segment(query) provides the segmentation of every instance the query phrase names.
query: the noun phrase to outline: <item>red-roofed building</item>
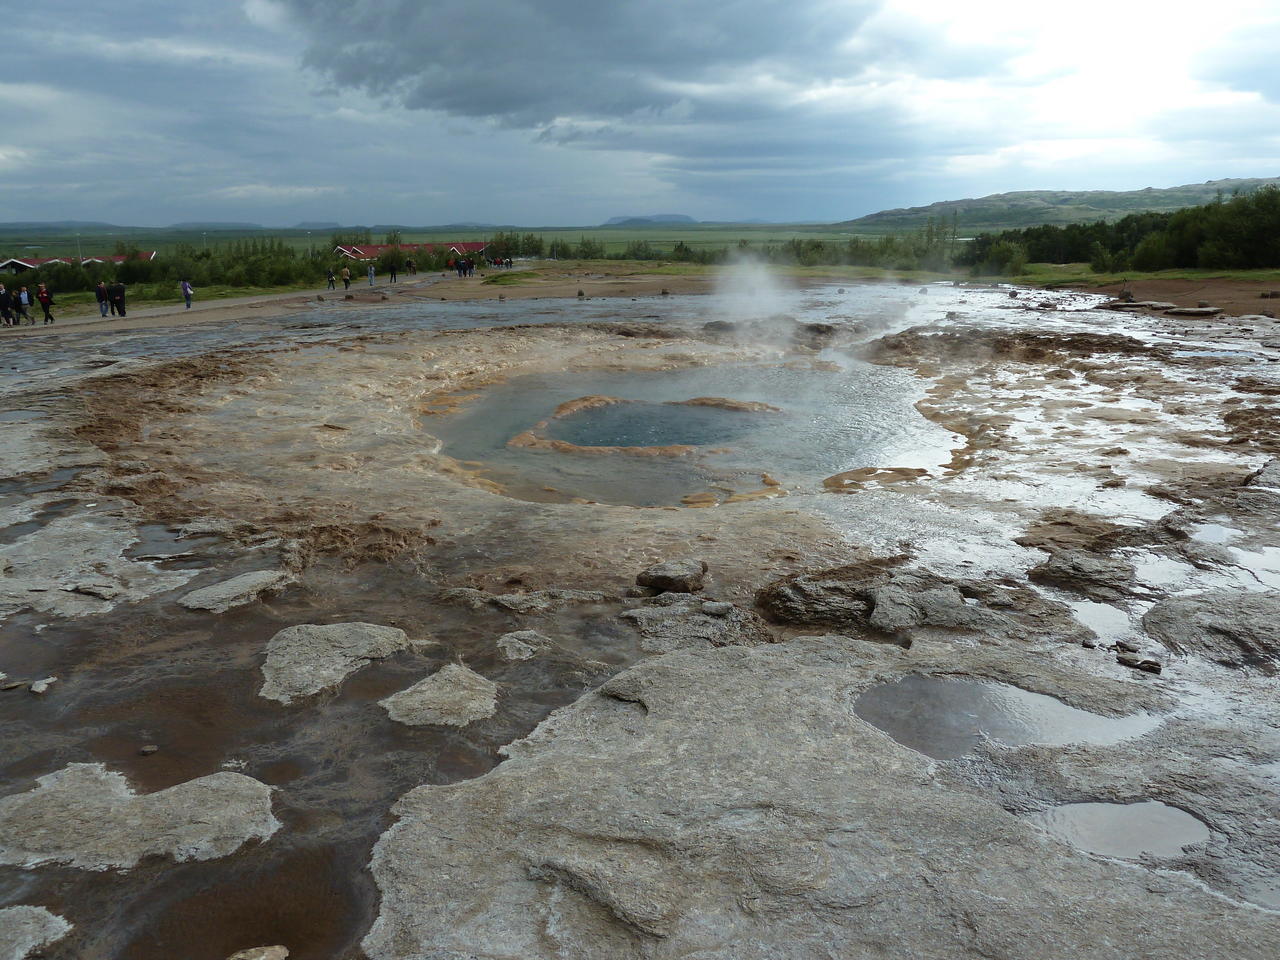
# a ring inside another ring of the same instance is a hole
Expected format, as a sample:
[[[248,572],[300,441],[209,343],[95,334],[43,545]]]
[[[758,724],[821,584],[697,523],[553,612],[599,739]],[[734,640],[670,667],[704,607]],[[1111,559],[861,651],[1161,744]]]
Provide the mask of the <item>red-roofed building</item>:
[[[76,262],[75,258],[45,257],[13,257],[0,261],[0,270],[15,274],[31,269],[35,269],[50,264],[72,264]],[[91,263],[111,263],[118,264],[136,258],[130,254],[97,257],[90,257],[79,260],[82,266]],[[155,260],[157,251],[138,252],[136,259],[148,261]]]
[[[376,260],[386,252],[397,248],[409,255],[416,252],[433,253],[447,252],[456,255],[480,254],[488,247],[488,242],[456,242],[452,243],[436,243],[402,244],[397,245],[381,244],[338,245],[333,252],[356,261],[369,261]]]

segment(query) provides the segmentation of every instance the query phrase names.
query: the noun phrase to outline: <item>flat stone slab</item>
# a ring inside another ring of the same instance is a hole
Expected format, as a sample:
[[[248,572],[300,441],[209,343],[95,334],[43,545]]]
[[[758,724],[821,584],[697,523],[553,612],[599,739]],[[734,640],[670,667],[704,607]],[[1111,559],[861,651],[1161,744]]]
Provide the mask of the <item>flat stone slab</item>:
[[[259,947],[239,951],[229,957],[228,960],[287,960],[291,952],[285,946],[275,945],[277,946]]]
[[[256,571],[244,574],[223,582],[193,591],[180,599],[181,605],[190,609],[220,613],[256,601],[262,594],[278,590],[294,581],[293,575],[285,571]]]
[[[0,909],[0,960],[23,960],[39,948],[45,947],[63,938],[73,926],[62,918],[51,913],[43,907],[20,905]]]
[[[250,839],[268,839],[280,826],[271,811],[271,787],[252,778],[232,772],[220,772],[150,794],[136,795],[123,775],[109,771],[101,764],[76,764],[39,778],[33,790],[0,798],[0,864],[29,867],[52,863],[88,870],[129,869],[145,856],[163,855],[178,861],[215,859],[232,853]]]
[[[640,573],[635,582],[640,586],[664,591],[688,593],[697,592],[703,588],[708,565],[703,561],[695,559],[679,559],[664,561],[651,566]]]
[[[392,719],[408,725],[444,725],[462,727],[474,721],[492,716],[496,711],[497,685],[461,664],[450,664],[409,688],[380,701]]]
[[[371,960],[482,957],[512,960],[679,960],[798,960],[811,957],[892,957],[940,960],[1031,957],[1273,960],[1280,917],[1214,894],[1189,875],[1097,859],[1060,842],[973,788],[937,775],[935,764],[856,717],[850,699],[880,678],[903,675],[914,663],[901,648],[837,637],[809,638],[778,644],[688,650],[646,659],[543,721],[530,736],[503,749],[509,759],[481,778],[411,791],[393,808],[398,820],[375,846],[370,868],[381,893],[380,915],[362,944]]]
[[[360,622],[324,625],[302,624],[282,629],[270,639],[262,672],[266,680],[259,692],[260,696],[287,704],[298,698],[307,696],[337,685],[351,673],[375,660],[382,659],[398,651],[415,646],[404,631],[396,628]]]

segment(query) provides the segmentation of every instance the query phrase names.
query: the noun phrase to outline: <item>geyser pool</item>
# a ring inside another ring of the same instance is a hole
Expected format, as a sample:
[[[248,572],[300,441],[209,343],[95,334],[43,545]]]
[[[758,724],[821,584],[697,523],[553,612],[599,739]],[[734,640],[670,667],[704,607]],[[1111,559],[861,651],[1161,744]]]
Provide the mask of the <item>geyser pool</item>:
[[[759,426],[758,418],[768,414],[717,407],[672,403],[630,402],[596,407],[552,420],[547,429],[549,437],[580,446],[656,447],[675,445],[705,446],[725,443],[742,437]]]
[[[1032,818],[1052,834],[1082,849],[1107,856],[1132,859],[1145,855],[1168,858],[1180,856],[1184,846],[1204,842],[1210,838],[1210,831],[1202,821],[1183,810],[1154,800],[1127,804],[1090,802],[1059,805],[1038,814]]]
[[[958,438],[925,418],[914,408],[920,386],[904,372],[840,356],[838,362],[787,359],[773,364],[728,363],[675,370],[541,374],[520,377],[488,388],[458,413],[423,420],[422,427],[440,438],[443,453],[479,468],[480,476],[500,484],[508,495],[528,500],[586,499],[603,503],[642,506],[677,505],[688,495],[713,490],[724,496],[761,489],[763,473],[792,490],[820,491],[825,477],[859,467],[917,467],[932,470],[949,461]],[[685,444],[694,448],[678,456],[595,455],[508,443],[541,424],[546,438],[582,447],[659,448]],[[596,406],[561,417],[554,416],[561,404],[595,395],[625,401]],[[688,402],[706,398],[724,398],[756,409],[731,409]]]

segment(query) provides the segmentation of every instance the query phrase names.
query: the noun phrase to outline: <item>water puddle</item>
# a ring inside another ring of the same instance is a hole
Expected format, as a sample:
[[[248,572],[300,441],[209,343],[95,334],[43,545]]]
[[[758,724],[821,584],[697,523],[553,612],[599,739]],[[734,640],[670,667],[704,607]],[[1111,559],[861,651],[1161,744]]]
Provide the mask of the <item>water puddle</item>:
[[[0,529],[0,544],[12,544],[25,537],[37,532],[59,517],[65,516],[82,503],[77,499],[67,499],[46,503],[31,519]]]
[[[951,760],[972,753],[987,740],[1006,746],[1039,745],[1058,746],[1077,743],[1112,744],[1147,733],[1159,724],[1160,718],[1143,713],[1113,719],[1074,708],[1054,698],[1002,683],[911,674],[897,681],[871,687],[855,701],[855,713],[902,744],[938,760]]]
[[[1071,601],[1070,605],[1076,620],[1092,630],[1101,640],[1110,641],[1129,636],[1134,632],[1129,616],[1125,611],[1111,605],[1088,601]]]
[[[1081,849],[1106,856],[1135,860],[1145,855],[1160,858],[1173,858],[1181,855],[1185,846],[1206,842],[1210,837],[1210,831],[1204,822],[1183,810],[1157,801],[1146,801],[1126,804],[1092,802],[1061,805],[1034,815],[1032,819],[1053,835]]]

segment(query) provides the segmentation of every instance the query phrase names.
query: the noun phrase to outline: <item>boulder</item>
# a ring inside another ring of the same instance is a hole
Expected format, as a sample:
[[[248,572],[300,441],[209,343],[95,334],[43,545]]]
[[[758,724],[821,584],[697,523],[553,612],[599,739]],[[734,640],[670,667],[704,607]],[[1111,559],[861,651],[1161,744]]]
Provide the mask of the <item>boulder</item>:
[[[302,624],[285,628],[274,635],[268,643],[266,658],[262,668],[265,681],[259,692],[260,696],[287,704],[293,700],[339,684],[346,676],[373,661],[414,645],[404,631],[396,628],[360,622],[324,625]]]
[[[381,701],[381,705],[393,720],[408,725],[442,725],[462,727],[474,721],[493,716],[496,711],[497,685],[461,664],[450,664],[414,685]]]
[[[705,562],[694,559],[681,559],[664,561],[649,567],[638,575],[636,579],[637,585],[670,592],[689,593],[697,592],[703,588],[708,567]]]
[[[33,955],[40,949],[61,940],[71,929],[72,925],[62,918],[51,913],[43,907],[20,905],[0,908],[0,960],[20,960]]]
[[[256,601],[262,594],[276,591],[295,581],[293,575],[285,571],[273,570],[250,572],[216,584],[193,591],[180,599],[181,605],[194,610],[206,610],[216,614]]]
[[[271,787],[244,775],[223,771],[150,794],[136,795],[122,774],[110,772],[101,764],[76,764],[39,778],[33,790],[0,798],[0,863],[28,868],[52,862],[87,870],[129,869],[146,856],[168,856],[179,861],[212,859],[228,855],[251,839],[268,839],[280,826],[271,811]]]
[[[231,955],[227,960],[286,960],[291,953],[285,946],[275,946],[257,947],[239,951]]]
[[[1174,653],[1198,655],[1222,664],[1239,668],[1259,668],[1271,672],[1280,656],[1280,593],[1224,590],[1189,596],[1175,596],[1156,603],[1141,619],[1144,630]]]
[[[553,640],[533,630],[524,630],[507,633],[497,639],[496,644],[506,660],[513,661],[518,661],[530,659],[540,651],[553,645]]]
[[[1061,843],[962,777],[938,776],[931,760],[901,745],[856,717],[849,701],[877,677],[896,673],[881,646],[830,636],[755,647],[701,648],[646,659],[545,720],[527,738],[502,749],[508,759],[482,778],[412,790],[393,808],[396,822],[375,846],[370,868],[381,895],[378,917],[361,945],[371,960],[483,957],[506,960],[774,960],[825,957],[907,957],[925,960],[1043,956],[1097,960],[1200,960],[1207,956],[1271,960],[1280,916],[1217,895],[1192,876],[1098,858]]]

